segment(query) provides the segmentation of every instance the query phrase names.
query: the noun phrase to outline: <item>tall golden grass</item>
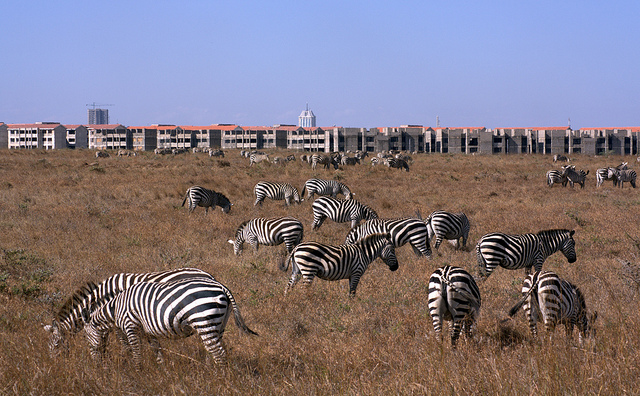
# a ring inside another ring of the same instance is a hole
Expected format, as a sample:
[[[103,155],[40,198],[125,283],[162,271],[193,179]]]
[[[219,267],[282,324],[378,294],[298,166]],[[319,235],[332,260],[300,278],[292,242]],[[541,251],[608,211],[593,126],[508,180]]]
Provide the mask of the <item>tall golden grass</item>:
[[[616,189],[608,182],[601,188],[595,189],[595,168],[617,164],[629,158],[575,156],[576,167],[590,170],[586,188],[546,187],[545,172],[556,167],[550,156],[530,155],[490,156],[416,155],[410,172],[366,165],[316,172],[298,161],[284,167],[262,164],[249,168],[248,160],[231,150],[222,161],[205,155],[157,156],[149,152],[137,157],[95,159],[92,151],[0,151],[0,394],[529,394],[637,394],[640,382],[640,341],[638,300],[640,243],[640,195],[634,188]],[[358,200],[375,208],[381,217],[424,216],[437,209],[467,213],[472,225],[467,251],[456,251],[445,242],[431,260],[416,257],[409,246],[397,249],[401,269],[393,273],[377,260],[362,277],[355,299],[348,298],[348,281],[328,282],[318,279],[306,290],[298,285],[285,299],[283,292],[289,276],[276,268],[285,255],[284,247],[263,247],[255,254],[248,245],[240,258],[227,241],[241,222],[253,217],[293,215],[305,223],[305,239],[341,244],[350,226],[327,221],[317,232],[311,231],[311,202],[285,208],[283,201],[266,200],[262,208],[253,208],[253,185],[260,180],[285,181],[300,187],[312,176],[340,179],[352,188]],[[48,336],[42,328],[71,294],[87,281],[99,281],[117,272],[147,272],[190,266],[209,271],[233,292],[247,324],[261,335],[245,336],[230,321],[225,335],[229,364],[216,367],[197,337],[180,340],[159,340],[165,350],[165,364],[158,365],[145,344],[143,371],[136,372],[124,349],[111,337],[105,366],[93,362],[82,332],[72,338],[67,352],[52,358],[47,347]],[[483,303],[475,337],[452,349],[449,340],[436,340],[427,307],[428,278],[435,268],[449,263],[476,272],[475,242],[487,232],[527,233],[554,228],[576,229],[577,262],[569,265],[560,253],[549,257],[544,266],[581,287],[590,310],[598,310],[597,336],[581,345],[559,328],[550,339],[532,340],[523,313],[507,320],[507,310],[518,300],[524,271],[497,270],[480,287]],[[205,217],[202,207],[190,215],[181,205],[184,192],[195,183],[225,193],[235,205],[227,216],[218,209]],[[632,261],[627,267],[620,260]]]

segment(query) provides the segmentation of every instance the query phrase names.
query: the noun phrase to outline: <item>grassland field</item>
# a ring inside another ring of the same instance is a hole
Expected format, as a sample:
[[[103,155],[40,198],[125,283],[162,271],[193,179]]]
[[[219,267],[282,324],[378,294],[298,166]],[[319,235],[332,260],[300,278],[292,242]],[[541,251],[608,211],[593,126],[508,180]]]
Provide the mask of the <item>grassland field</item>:
[[[572,156],[577,169],[590,170],[585,189],[546,185],[545,171],[560,167],[546,155],[414,155],[410,172],[367,165],[315,171],[298,160],[283,167],[265,164],[249,167],[249,161],[231,149],[222,160],[202,154],[97,158],[92,150],[20,151],[0,150],[0,394],[83,394],[292,395],[449,394],[472,395],[639,394],[640,384],[640,190],[614,188],[611,182],[595,188],[595,169],[626,162],[639,171],[635,158],[618,156]],[[285,298],[283,294],[289,275],[276,267],[286,254],[284,246],[264,247],[255,252],[246,244],[243,256],[236,257],[229,242],[239,224],[253,217],[294,216],[305,224],[305,240],[342,244],[350,226],[326,221],[318,231],[311,231],[311,201],[285,208],[284,202],[266,200],[262,207],[254,207],[253,186],[260,180],[288,182],[300,189],[309,177],[333,178],[348,184],[358,200],[374,208],[382,218],[428,215],[436,209],[466,213],[472,225],[467,249],[458,251],[445,242],[431,259],[416,257],[409,245],[396,249],[401,268],[393,273],[379,260],[372,263],[359,284],[356,297],[349,299],[347,281],[331,282],[316,279],[308,290],[298,286]],[[191,266],[210,272],[233,292],[246,322],[259,336],[244,335],[230,320],[224,337],[229,363],[225,366],[215,365],[196,336],[180,340],[161,340],[166,362],[157,365],[147,344],[143,344],[144,370],[137,372],[120,344],[111,336],[105,366],[92,361],[83,332],[71,338],[67,352],[51,357],[47,347],[48,335],[43,328],[72,293],[88,281],[99,281],[119,272],[148,272]],[[483,302],[475,337],[462,339],[457,349],[435,337],[427,306],[428,279],[435,268],[449,263],[476,273],[475,243],[484,234],[497,231],[518,234],[556,228],[575,229],[577,263],[569,264],[560,252],[548,258],[543,266],[581,287],[590,310],[599,312],[595,337],[579,344],[576,335],[569,339],[561,325],[550,338],[532,339],[523,313],[508,320],[507,311],[519,298],[524,272],[498,269],[480,286]],[[235,204],[229,214],[197,208],[191,215],[181,204],[186,188],[198,184],[223,193]],[[270,152],[285,157],[288,151]]]

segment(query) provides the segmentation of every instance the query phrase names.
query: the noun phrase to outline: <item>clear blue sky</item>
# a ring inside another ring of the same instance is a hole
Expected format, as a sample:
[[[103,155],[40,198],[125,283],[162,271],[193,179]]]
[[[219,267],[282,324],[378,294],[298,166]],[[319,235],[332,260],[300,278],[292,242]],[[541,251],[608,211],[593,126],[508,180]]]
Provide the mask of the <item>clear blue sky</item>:
[[[111,122],[132,126],[166,123],[185,125],[232,123],[243,125],[297,124],[297,118],[308,102],[317,117],[318,126],[374,127],[416,124],[435,126],[438,115],[442,126],[457,127],[485,126],[489,128],[508,127],[565,126],[571,117],[572,128],[640,126],[640,2],[636,1],[310,1],[117,1],[24,1],[0,2],[1,27],[0,42],[0,122],[13,123],[44,121],[86,123],[86,103],[109,104]]]

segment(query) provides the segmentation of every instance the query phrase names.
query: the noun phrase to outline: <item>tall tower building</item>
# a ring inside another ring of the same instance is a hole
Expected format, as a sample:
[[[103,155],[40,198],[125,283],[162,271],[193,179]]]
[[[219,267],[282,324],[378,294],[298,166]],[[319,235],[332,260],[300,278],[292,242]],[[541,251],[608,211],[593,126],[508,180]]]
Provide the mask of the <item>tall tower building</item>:
[[[88,109],[88,124],[96,125],[100,125],[109,124],[109,118],[108,109],[92,108],[94,109]]]
[[[298,127],[316,127],[316,118],[314,114],[309,108],[308,103],[306,109],[307,110],[302,111],[302,112],[299,117]]]

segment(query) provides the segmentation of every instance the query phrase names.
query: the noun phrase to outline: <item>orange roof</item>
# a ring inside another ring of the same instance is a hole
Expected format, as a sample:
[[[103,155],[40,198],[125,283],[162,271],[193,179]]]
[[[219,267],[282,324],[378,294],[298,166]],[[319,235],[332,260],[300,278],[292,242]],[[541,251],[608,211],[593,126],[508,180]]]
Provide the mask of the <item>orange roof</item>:
[[[123,127],[124,129],[124,126],[120,124],[87,124],[86,126],[87,128],[98,129],[115,129],[119,127]]]
[[[58,123],[32,123],[30,124],[7,124],[8,128],[13,129],[23,128],[24,129],[53,129],[62,124]]]

